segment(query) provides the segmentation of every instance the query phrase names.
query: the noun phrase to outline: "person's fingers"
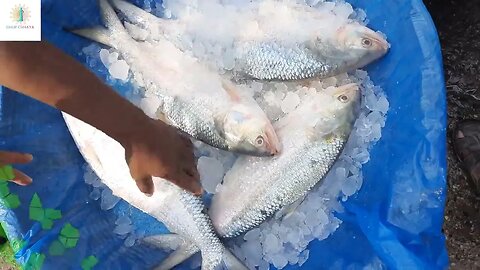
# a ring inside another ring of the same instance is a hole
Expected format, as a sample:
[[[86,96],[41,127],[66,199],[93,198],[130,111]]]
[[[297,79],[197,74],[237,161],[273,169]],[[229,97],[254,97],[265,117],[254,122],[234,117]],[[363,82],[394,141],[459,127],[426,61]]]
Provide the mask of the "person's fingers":
[[[181,139],[186,147],[190,150],[193,149],[193,144],[189,138],[184,135],[180,135]]]
[[[142,192],[148,196],[152,196],[154,191],[154,185],[151,176],[143,176],[145,177],[138,178],[134,178],[136,182],[137,186],[140,190]]]
[[[190,176],[197,181],[200,179],[200,176],[197,169],[195,167],[191,167],[189,168],[185,168],[184,170],[186,174]]]
[[[33,160],[33,156],[31,154],[25,153],[12,152],[0,151],[0,163],[11,164],[23,164],[31,162]]]
[[[133,160],[129,159],[128,158],[128,163],[130,171],[131,177],[135,180],[136,184],[140,191],[144,193],[148,196],[154,195],[153,194],[154,187],[153,182],[151,176],[146,174],[142,173],[140,166],[137,162],[130,162]]]
[[[189,168],[196,167],[195,158],[195,156],[190,152],[185,152],[180,155],[180,157],[179,164],[184,165],[180,167]]]
[[[22,172],[18,170],[14,169],[14,179],[11,180],[11,182],[13,182],[19,185],[24,186],[28,185],[32,183],[32,178],[31,178]]]
[[[185,172],[180,172],[175,178],[174,183],[176,184],[182,188],[198,196],[202,194],[202,189],[201,185],[198,180],[193,177],[189,175]]]

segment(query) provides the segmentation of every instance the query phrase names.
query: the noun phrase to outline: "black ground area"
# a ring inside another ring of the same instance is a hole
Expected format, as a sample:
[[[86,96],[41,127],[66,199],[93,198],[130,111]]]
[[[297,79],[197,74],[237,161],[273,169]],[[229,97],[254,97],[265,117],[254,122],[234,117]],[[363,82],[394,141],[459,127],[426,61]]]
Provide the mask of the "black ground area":
[[[445,215],[444,231],[446,236],[451,266],[452,269],[480,269],[480,198],[469,184],[465,175],[453,152],[452,143],[452,131],[458,121],[465,119],[480,119],[480,0],[463,1],[459,0],[427,0],[425,2],[437,27],[441,41],[447,89],[448,109],[448,194]]]

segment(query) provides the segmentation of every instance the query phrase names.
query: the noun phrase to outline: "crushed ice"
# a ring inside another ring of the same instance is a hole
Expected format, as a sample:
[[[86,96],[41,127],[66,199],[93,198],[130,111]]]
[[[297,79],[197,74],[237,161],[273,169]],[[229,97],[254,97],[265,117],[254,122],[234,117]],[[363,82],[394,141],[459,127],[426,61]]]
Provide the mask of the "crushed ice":
[[[370,160],[370,149],[381,137],[382,129],[385,125],[389,104],[387,97],[381,88],[374,85],[365,71],[359,70],[351,74],[343,74],[320,81],[312,81],[305,85],[298,83],[271,83],[247,82],[247,86],[266,113],[273,121],[277,120],[291,112],[312,93],[330,87],[355,82],[359,83],[362,93],[361,111],[345,148],[342,154],[322,183],[313,189],[299,207],[290,215],[282,219],[273,218],[248,232],[241,237],[232,240],[228,243],[235,254],[244,261],[247,266],[252,269],[267,270],[272,263],[278,270],[289,264],[300,266],[308,260],[309,256],[308,244],[315,239],[324,240],[340,226],[341,222],[333,213],[343,211],[341,202],[346,200],[360,189],[363,183],[362,166]],[[198,158],[198,168],[203,186],[208,193],[214,193],[221,187],[220,183],[224,175],[235,161],[236,155],[218,150],[199,142],[195,142],[196,152]],[[93,45],[82,49],[90,66],[94,66],[98,58],[108,70],[111,77],[125,81],[130,79],[136,87],[142,87],[143,83],[140,75],[135,73],[129,78],[129,67],[114,50],[99,49]],[[191,53],[201,60],[216,58],[216,62],[208,66],[218,68],[221,73],[233,69],[235,62],[233,51],[206,43],[194,42],[194,37],[184,34],[179,42],[190,49],[184,53]],[[355,20],[362,24],[368,24],[366,13],[360,9],[355,9],[349,4],[341,0],[330,2],[322,0],[297,0],[318,9],[322,14],[334,15],[337,21],[332,23],[332,27],[346,20]],[[175,0],[164,0],[163,5],[164,10],[157,8],[151,10],[154,14],[177,18],[188,15],[195,10],[215,7],[215,5],[201,6],[197,1]],[[107,210],[113,208],[118,200],[92,173],[87,171],[85,177],[86,182],[95,187],[89,196],[95,200],[101,199],[101,208]],[[133,245],[138,237],[134,232],[134,228],[128,217],[119,217],[113,231],[124,238],[126,247]],[[133,102],[145,111],[148,116],[153,117],[161,103],[159,99],[144,92],[139,102]],[[148,34],[142,29],[128,25],[130,33],[148,40]],[[227,31],[212,31],[216,39],[229,43]],[[222,2],[239,7],[245,0],[226,0]],[[200,261],[198,255],[192,262],[192,268],[199,267]],[[228,9],[228,14],[232,14],[232,9]],[[256,26],[243,26],[247,28]]]

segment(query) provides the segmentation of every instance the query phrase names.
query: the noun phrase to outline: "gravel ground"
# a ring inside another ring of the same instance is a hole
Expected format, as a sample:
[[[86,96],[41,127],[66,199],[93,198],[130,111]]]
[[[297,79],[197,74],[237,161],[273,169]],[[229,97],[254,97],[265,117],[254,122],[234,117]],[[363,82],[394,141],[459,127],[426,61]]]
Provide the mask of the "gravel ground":
[[[444,231],[446,236],[451,266],[452,269],[480,269],[480,198],[473,190],[455,157],[451,143],[452,131],[458,121],[464,119],[480,119],[480,0],[463,1],[459,0],[431,0],[425,1],[436,24],[442,45],[442,50],[444,59],[445,77],[447,86],[448,110],[448,195],[445,216]]]

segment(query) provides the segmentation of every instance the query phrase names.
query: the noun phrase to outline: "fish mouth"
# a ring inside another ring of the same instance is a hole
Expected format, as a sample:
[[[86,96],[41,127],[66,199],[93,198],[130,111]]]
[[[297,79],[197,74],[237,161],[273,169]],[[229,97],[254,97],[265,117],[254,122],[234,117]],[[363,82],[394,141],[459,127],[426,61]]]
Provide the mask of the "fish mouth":
[[[389,50],[390,46],[390,44],[378,33],[372,31],[366,34],[366,36],[375,44],[377,48],[379,48],[382,53],[384,54]]]
[[[269,125],[266,130],[265,134],[266,138],[266,148],[270,155],[274,156],[280,153],[282,149],[281,144],[272,125]]]

